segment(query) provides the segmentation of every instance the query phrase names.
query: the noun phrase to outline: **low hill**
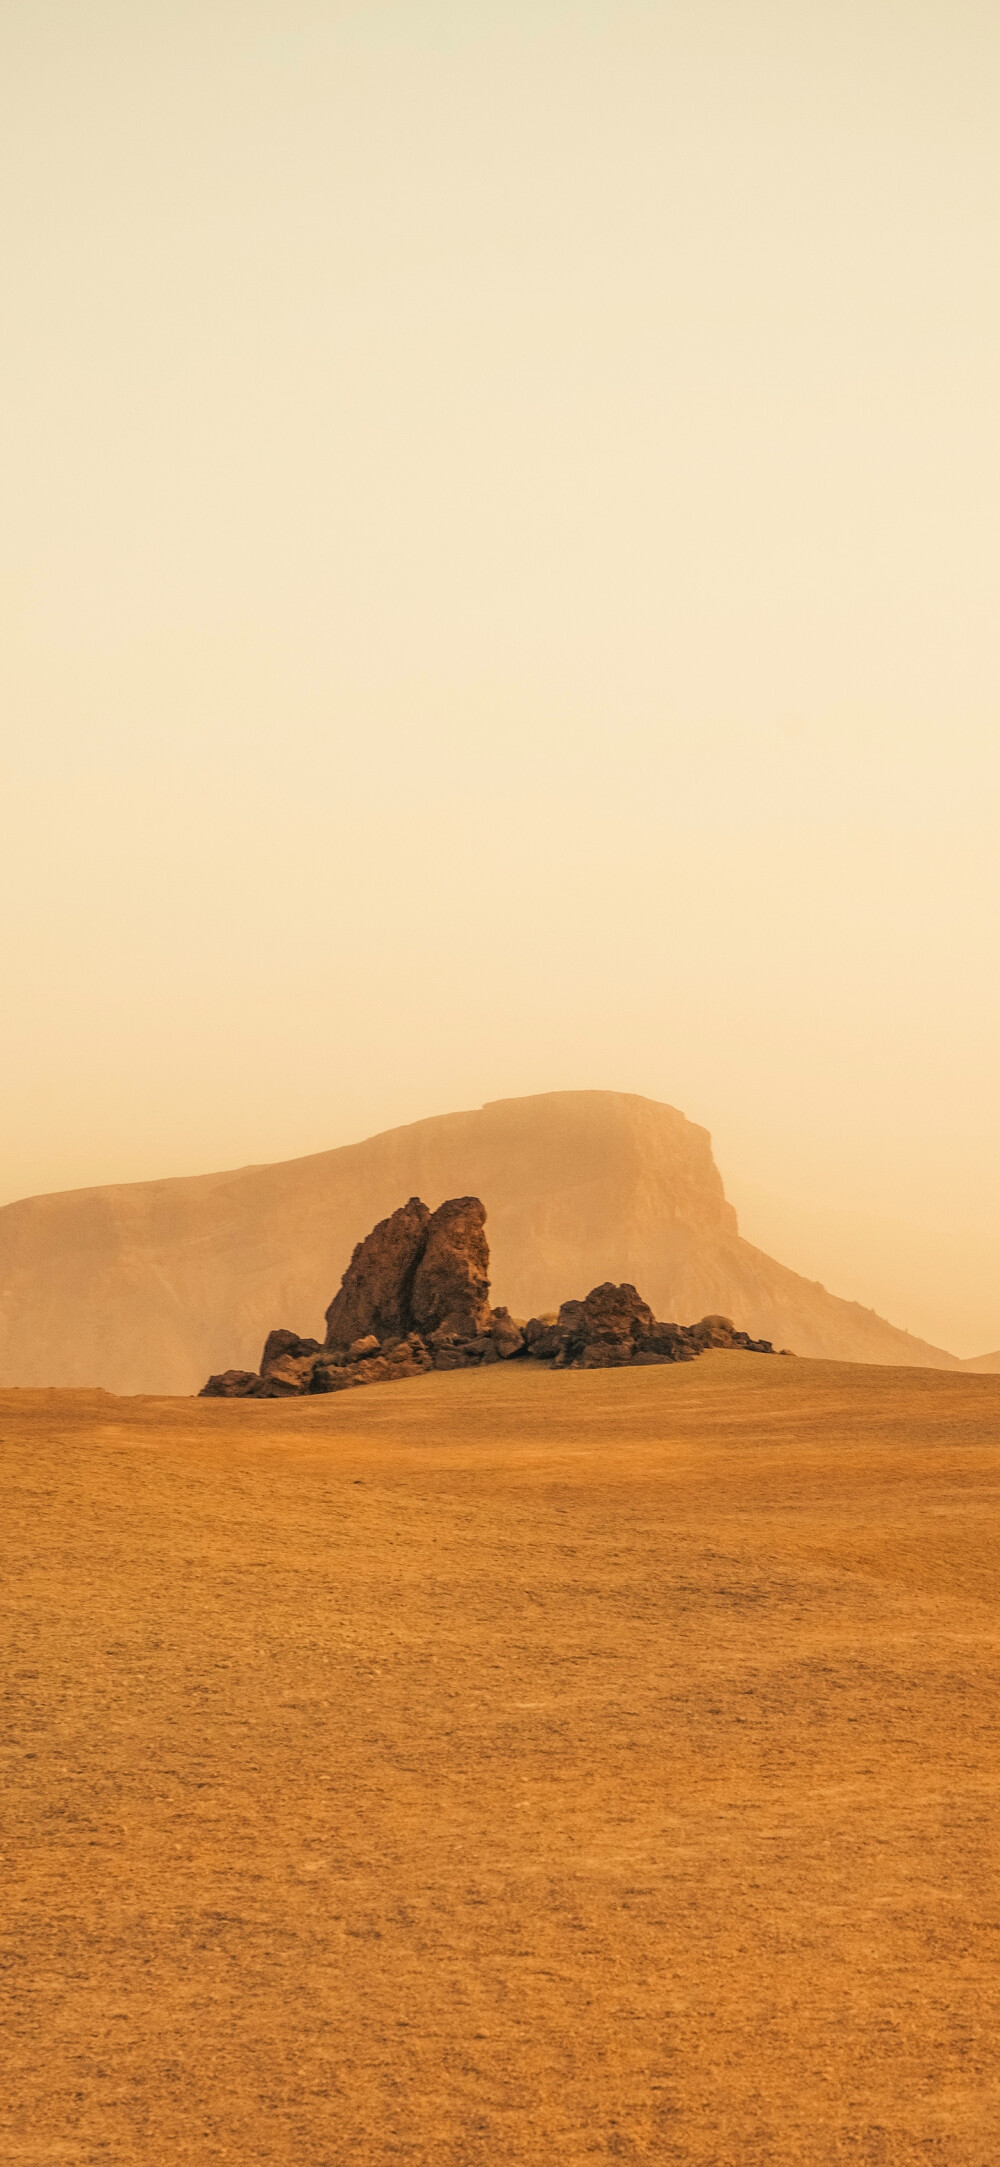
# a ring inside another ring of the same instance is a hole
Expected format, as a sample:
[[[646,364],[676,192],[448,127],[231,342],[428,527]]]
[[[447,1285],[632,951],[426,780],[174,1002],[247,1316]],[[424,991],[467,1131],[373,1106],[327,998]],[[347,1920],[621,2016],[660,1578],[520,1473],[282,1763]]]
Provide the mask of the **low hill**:
[[[960,1368],[958,1360],[786,1268],[741,1238],[713,1158],[708,1133],[671,1107],[634,1095],[584,1090],[497,1101],[478,1110],[430,1118],[327,1153],[233,1172],[82,1190],[27,1199],[0,1209],[0,1384],[98,1385],[124,1392],[196,1392],[208,1374],[232,1366],[256,1368],[265,1336],[276,1321],[322,1337],[322,1316],[358,1239],[409,1196],[419,1194],[433,1207],[448,1196],[475,1193],[487,1204],[493,1297],[519,1315],[540,1314],[605,1279],[634,1282],[658,1316],[683,1322],[720,1311],[748,1332],[804,1355],[879,1363]]]
[[[983,1374],[995,1374],[1000,1373],[1000,1348],[994,1352],[962,1360],[960,1366],[965,1372]]]

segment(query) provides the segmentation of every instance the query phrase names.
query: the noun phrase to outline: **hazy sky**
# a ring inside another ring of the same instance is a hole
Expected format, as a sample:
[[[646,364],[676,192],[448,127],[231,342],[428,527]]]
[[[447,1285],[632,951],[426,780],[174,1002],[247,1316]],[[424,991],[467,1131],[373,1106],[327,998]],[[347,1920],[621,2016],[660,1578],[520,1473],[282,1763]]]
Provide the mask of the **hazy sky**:
[[[575,1],[285,0],[7,0],[0,8],[2,741],[0,1195],[203,1169],[318,1150],[418,1116],[533,1090],[604,1085],[664,1098],[708,1126],[744,1232],[787,1262],[963,1354],[1000,1346],[998,1023],[1000,363],[1000,11],[993,0]]]

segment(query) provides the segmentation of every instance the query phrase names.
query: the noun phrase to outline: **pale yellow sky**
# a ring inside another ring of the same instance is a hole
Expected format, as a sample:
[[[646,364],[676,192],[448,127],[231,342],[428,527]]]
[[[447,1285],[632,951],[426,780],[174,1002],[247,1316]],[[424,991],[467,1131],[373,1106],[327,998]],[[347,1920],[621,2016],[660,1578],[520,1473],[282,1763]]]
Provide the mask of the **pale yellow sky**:
[[[963,0],[690,4],[304,4],[304,0],[11,0],[0,11],[2,704],[0,1196],[290,1156],[494,1096],[595,1084],[663,1097],[709,1127],[744,1233],[791,1264],[963,1354],[1000,1346],[997,963],[1000,668],[996,631],[1000,461],[1000,11]]]

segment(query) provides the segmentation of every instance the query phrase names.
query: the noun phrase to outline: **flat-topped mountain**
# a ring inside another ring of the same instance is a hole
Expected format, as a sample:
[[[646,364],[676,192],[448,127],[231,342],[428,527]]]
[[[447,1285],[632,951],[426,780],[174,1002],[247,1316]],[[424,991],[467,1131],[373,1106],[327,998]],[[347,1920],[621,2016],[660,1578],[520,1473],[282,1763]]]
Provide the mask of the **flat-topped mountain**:
[[[363,1232],[415,1194],[435,1208],[445,1198],[473,1193],[487,1206],[493,1298],[517,1316],[541,1315],[608,1279],[638,1285],[658,1316],[686,1322],[712,1312],[736,1318],[748,1333],[803,1354],[870,1362],[960,1368],[966,1365],[777,1263],[741,1238],[704,1130],[667,1105],[629,1094],[581,1090],[493,1102],[478,1110],[430,1118],[327,1153],[233,1172],[89,1189],[27,1199],[0,1209],[0,1384],[103,1385],[115,1391],[196,1393],[207,1375],[235,1363],[253,1370],[275,1318],[322,1337],[322,1310]]]

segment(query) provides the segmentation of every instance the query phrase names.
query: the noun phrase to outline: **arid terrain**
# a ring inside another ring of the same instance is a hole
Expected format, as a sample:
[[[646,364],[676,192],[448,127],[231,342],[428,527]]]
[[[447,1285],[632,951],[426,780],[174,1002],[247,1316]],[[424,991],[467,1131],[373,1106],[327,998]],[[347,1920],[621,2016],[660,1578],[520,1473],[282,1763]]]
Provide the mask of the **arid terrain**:
[[[3,2033],[0,2156],[13,2167],[213,2161],[295,2167],[489,2167],[608,2159],[719,2167],[822,2167],[834,2162],[994,2167],[1000,2147],[1000,1860],[996,1835],[1000,1762],[1000,1378],[716,1353],[681,1367],[559,1374],[516,1363],[318,1399],[245,1402],[117,1399],[98,1392],[10,1391],[0,1396],[5,1521]]]

